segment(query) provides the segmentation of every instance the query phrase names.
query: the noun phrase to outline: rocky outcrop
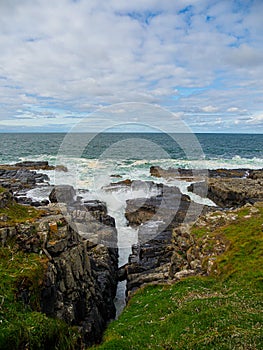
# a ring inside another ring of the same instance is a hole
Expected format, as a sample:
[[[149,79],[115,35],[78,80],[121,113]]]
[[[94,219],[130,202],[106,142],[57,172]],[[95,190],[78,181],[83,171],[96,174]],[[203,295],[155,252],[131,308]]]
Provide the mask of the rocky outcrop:
[[[158,166],[151,166],[150,171],[151,175],[156,177],[173,178],[188,179],[200,177],[205,178],[203,177],[216,178],[218,177],[223,178],[236,178],[247,177],[250,171],[249,169],[207,169],[209,170],[203,169],[192,169],[172,168],[164,169]]]
[[[223,177],[218,176],[207,179],[206,182],[199,182],[192,184],[187,189],[203,197],[207,197],[219,206],[223,208],[239,207],[248,203],[252,204],[263,199],[263,170],[246,171],[246,176],[239,177],[236,175],[245,175],[241,170],[239,174],[237,171],[230,170],[228,176],[224,176],[227,170],[223,172]]]
[[[227,179],[209,179],[208,186],[208,191],[207,196],[214,202],[219,206],[226,208],[235,207],[239,207],[247,203],[253,204],[254,202],[262,200],[263,196],[263,179],[256,180],[248,179],[229,178]]]
[[[202,210],[207,211],[208,207],[191,202],[188,196],[182,194],[178,188],[174,187],[162,186],[162,190],[160,195],[146,199],[141,198],[127,201],[126,211],[125,215],[131,225],[139,225],[138,236],[138,244],[132,247],[132,253],[129,259],[129,263],[121,269],[120,274],[123,278],[124,274],[127,278],[127,290],[129,294],[145,283],[154,282],[163,282],[169,279],[171,259],[174,248],[172,244],[173,230],[184,222],[188,223],[195,220]]]
[[[42,174],[26,169],[21,168],[17,169],[4,168],[0,168],[0,185],[7,188],[10,188],[15,191],[20,190],[24,188],[31,188],[37,184],[44,183],[44,182],[49,180],[48,176],[46,174]]]
[[[39,170],[52,170],[56,168],[54,166],[49,165],[48,161],[24,161],[16,163],[12,166],[20,168],[28,168],[32,170],[32,169]]]
[[[74,202],[74,198],[76,194],[76,192],[72,185],[56,185],[52,190],[49,196],[49,199],[51,203],[65,203],[69,204],[73,202]]]
[[[96,220],[93,216],[93,222],[90,226],[94,240],[89,240],[77,230],[74,213],[69,211],[67,217],[61,214],[61,205],[53,204],[41,208],[42,217],[34,220],[9,226],[0,227],[0,240],[3,246],[9,244],[10,240],[24,253],[35,253],[41,256],[46,256],[43,265],[44,280],[40,282],[40,299],[41,311],[49,316],[62,319],[70,325],[78,326],[82,337],[83,344],[90,345],[100,341],[103,332],[109,321],[115,317],[114,299],[118,280],[118,251],[116,247],[117,237],[114,220],[108,216],[106,209],[103,203],[96,202]],[[30,300],[31,296],[30,285],[25,284],[17,292],[17,296],[27,304],[31,304]],[[3,192],[9,195],[3,198],[2,205],[6,199],[14,201],[10,192]],[[115,247],[103,244],[108,240],[115,243]],[[90,213],[82,206],[83,211],[90,215]],[[101,208],[100,216],[97,214]]]
[[[8,191],[4,191],[0,192],[0,208],[5,208],[9,202],[13,200],[12,194]]]
[[[253,203],[262,199],[263,197],[263,170],[235,169],[215,169],[204,171],[206,170],[176,169],[170,168],[166,170],[154,165],[150,170],[151,175],[156,177],[173,178],[178,178],[194,182],[188,187],[188,191],[198,194],[199,196],[208,198],[220,207],[227,208],[242,206],[247,203]]]

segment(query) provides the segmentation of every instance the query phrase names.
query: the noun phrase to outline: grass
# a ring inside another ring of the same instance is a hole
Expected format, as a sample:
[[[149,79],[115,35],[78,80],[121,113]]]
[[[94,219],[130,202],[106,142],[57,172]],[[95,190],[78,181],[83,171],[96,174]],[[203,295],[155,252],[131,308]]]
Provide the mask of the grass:
[[[203,235],[220,236],[227,242],[228,250],[217,258],[212,276],[208,277],[195,277],[187,278],[173,285],[153,286],[148,286],[140,290],[133,296],[128,305],[118,320],[111,323],[104,336],[104,341],[101,345],[92,347],[95,349],[137,349],[190,349],[213,349],[217,350],[234,349],[263,349],[263,231],[263,208],[259,206],[252,215],[247,207],[236,212],[236,219],[230,222],[222,221],[220,226],[210,229],[208,225],[205,229],[196,227],[192,230],[198,238]]]
[[[7,205],[3,208],[0,208],[0,227],[12,226],[13,225],[27,221],[32,221],[44,214],[43,211],[35,209],[35,208],[30,206],[26,206],[19,204],[14,201],[10,200]],[[0,187],[0,193],[5,191],[4,189]],[[3,217],[5,217],[4,221]]]

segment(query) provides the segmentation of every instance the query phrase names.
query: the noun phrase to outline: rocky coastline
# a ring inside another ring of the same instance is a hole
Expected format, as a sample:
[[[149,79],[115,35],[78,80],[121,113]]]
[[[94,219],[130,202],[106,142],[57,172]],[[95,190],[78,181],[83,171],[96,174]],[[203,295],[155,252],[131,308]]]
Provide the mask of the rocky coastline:
[[[49,317],[55,318],[65,321],[68,325],[77,327],[80,337],[78,347],[88,346],[99,342],[106,327],[110,320],[114,319],[116,312],[114,302],[118,279],[118,250],[116,246],[117,234],[114,219],[107,214],[107,209],[104,203],[91,201],[80,205],[78,200],[74,200],[75,190],[70,186],[59,186],[53,189],[49,197],[49,203],[44,202],[37,205],[37,209],[32,208],[38,215],[23,222],[17,222],[9,216],[8,208],[20,209],[21,201],[15,194],[22,190],[26,190],[48,180],[47,175],[37,173],[33,170],[15,165],[15,169],[3,168],[0,172],[1,191],[0,196],[0,208],[6,209],[7,214],[0,215],[0,241],[2,247],[14,246],[16,250],[28,254],[33,253],[44,258],[43,263],[43,276],[39,283],[38,304],[37,308],[32,307],[32,289],[33,281],[26,280],[20,283],[16,291],[16,299],[22,301],[25,307],[45,314]],[[29,201],[23,204],[29,209],[33,201]],[[79,226],[85,227],[84,233]],[[37,170],[40,164],[36,164]],[[62,208],[66,209],[66,215]],[[35,166],[31,163],[30,168]]]
[[[190,227],[194,224],[198,226],[212,225],[217,220],[225,221],[232,220],[235,216],[230,209],[237,210],[245,205],[253,209],[253,204],[263,200],[263,171],[246,169],[224,169],[210,170],[206,173],[202,171],[195,171],[184,169],[170,169],[166,170],[159,167],[151,167],[150,171],[152,176],[170,179],[181,179],[193,182],[188,187],[189,191],[210,199],[215,203],[216,207],[201,206],[195,203],[185,221],[185,216],[191,202],[189,196],[181,194],[178,189],[164,186],[161,194],[155,197],[127,201],[126,217],[130,225],[138,225],[138,244],[134,245],[127,265],[123,266],[121,270],[121,276],[127,277],[127,294],[128,298],[140,287],[150,283],[171,283],[185,277],[195,275],[209,275],[216,256],[221,254],[226,248],[225,242],[221,241],[220,237],[215,239],[215,245],[207,239],[196,240],[190,233]],[[150,225],[152,218],[157,222],[159,220],[166,221],[162,211],[168,219],[168,223],[163,223],[164,229],[160,225],[157,230],[153,230]],[[169,210],[177,214],[169,217]],[[164,200],[163,208],[160,209],[160,204]],[[147,231],[153,232],[152,238]],[[212,250],[207,247],[213,246]],[[201,176],[203,181],[199,182]]]
[[[127,280],[127,301],[137,289],[148,284],[173,283],[186,277],[196,275],[209,275],[212,270],[215,259],[227,249],[227,244],[222,237],[196,237],[191,234],[190,227],[213,226],[217,220],[228,222],[235,220],[235,213],[244,205],[251,211],[256,210],[254,204],[263,200],[263,170],[238,169],[230,170],[224,169],[210,170],[206,172],[181,169],[163,169],[159,167],[151,167],[150,172],[153,178],[178,179],[189,182],[188,191],[210,199],[215,203],[213,207],[193,202],[189,195],[181,193],[178,187],[165,185],[161,183],[126,180],[105,189],[109,192],[120,185],[126,187],[132,186],[139,188],[146,185],[150,189],[156,188],[156,194],[146,198],[136,198],[127,200],[125,214],[127,224],[138,229],[138,243],[132,246],[132,253],[127,264],[118,269],[118,251],[117,232],[114,219],[108,215],[108,209],[105,203],[97,200],[81,201],[73,187],[68,185],[55,186],[51,191],[48,200],[37,202],[21,194],[40,185],[48,185],[49,177],[39,170],[55,170],[46,162],[26,162],[13,165],[0,165],[0,209],[4,209],[16,204],[24,206],[37,212],[36,217],[22,222],[17,222],[3,212],[0,216],[0,240],[3,247],[8,247],[11,243],[20,251],[26,254],[31,253],[44,257],[43,270],[43,277],[39,282],[38,307],[34,309],[32,301],[32,282],[27,280],[17,286],[16,298],[24,303],[25,307],[29,307],[50,317],[65,321],[70,326],[76,326],[79,334],[78,349],[101,341],[103,332],[116,313],[114,302],[118,281]],[[57,171],[67,171],[62,165]]]

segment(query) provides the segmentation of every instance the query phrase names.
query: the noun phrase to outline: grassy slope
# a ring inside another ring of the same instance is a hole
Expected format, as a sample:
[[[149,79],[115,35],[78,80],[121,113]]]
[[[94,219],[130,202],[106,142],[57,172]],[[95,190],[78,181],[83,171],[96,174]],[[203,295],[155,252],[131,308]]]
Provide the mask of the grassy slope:
[[[199,237],[204,234],[219,235],[228,241],[228,250],[216,260],[214,276],[188,278],[172,285],[156,286],[149,286],[138,291],[130,301],[128,306],[118,320],[111,323],[105,334],[103,344],[93,348],[100,349],[196,349],[263,349],[263,231],[263,208],[261,207],[252,216],[247,207],[238,212],[238,218],[233,222],[228,224],[224,223],[212,231],[195,228],[194,233]]]

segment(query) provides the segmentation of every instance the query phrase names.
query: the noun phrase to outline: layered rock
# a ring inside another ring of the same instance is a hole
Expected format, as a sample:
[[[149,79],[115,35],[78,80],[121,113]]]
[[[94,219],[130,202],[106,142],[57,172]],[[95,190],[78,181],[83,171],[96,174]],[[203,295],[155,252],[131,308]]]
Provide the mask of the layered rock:
[[[104,208],[95,220],[93,216],[94,225],[89,227],[92,229],[93,241],[86,239],[77,229],[73,213],[69,211],[67,217],[61,214],[61,205],[54,204],[41,208],[42,217],[31,222],[27,222],[0,228],[0,238],[2,245],[7,245],[11,240],[17,245],[18,249],[26,253],[36,253],[47,257],[43,269],[45,277],[40,286],[41,293],[40,297],[41,311],[50,316],[62,319],[70,325],[78,325],[84,345],[90,345],[101,340],[102,334],[109,320],[115,317],[114,299],[116,291],[118,276],[118,252],[116,246],[117,237],[114,220],[107,215],[103,203],[97,203],[97,215],[99,208]],[[30,303],[30,286],[24,285],[17,293],[25,303]],[[115,241],[115,247],[105,245],[100,242],[107,242],[107,238],[111,242]],[[9,193],[7,200],[14,200]],[[82,211],[90,214],[83,206]],[[103,238],[103,232],[107,237]]]
[[[263,170],[244,171],[230,170],[227,178],[224,174],[223,178],[219,176],[207,179],[205,183],[203,182],[195,183],[189,186],[188,190],[210,199],[219,206],[223,208],[239,207],[248,203],[252,204],[263,199]],[[227,173],[227,170],[224,170],[223,174]],[[242,177],[238,177],[237,174],[242,175]],[[217,174],[222,173],[218,171]]]
[[[221,169],[207,170],[175,169],[170,168],[166,170],[155,166],[156,167],[151,167],[150,172],[152,176],[168,178],[178,178],[194,182],[187,189],[199,195],[199,196],[208,198],[220,207],[227,208],[242,206],[247,203],[252,203],[259,201],[263,198],[263,170],[235,169]]]
[[[207,207],[190,201],[190,199],[187,195],[183,195],[178,188],[174,187],[162,186],[162,191],[160,195],[146,199],[141,198],[127,201],[126,211],[125,215],[131,225],[139,225],[138,236],[138,244],[132,247],[132,253],[129,259],[129,263],[122,269],[121,273],[123,276],[125,270],[127,281],[127,287],[128,293],[132,292],[145,283],[166,281],[169,278],[170,264],[173,253],[172,237],[173,229],[182,223],[194,221],[203,210],[207,210]]]
[[[57,202],[67,203],[69,204],[73,202],[76,194],[76,192],[72,185],[56,185],[52,190],[49,196],[49,199],[51,203],[59,203]]]

